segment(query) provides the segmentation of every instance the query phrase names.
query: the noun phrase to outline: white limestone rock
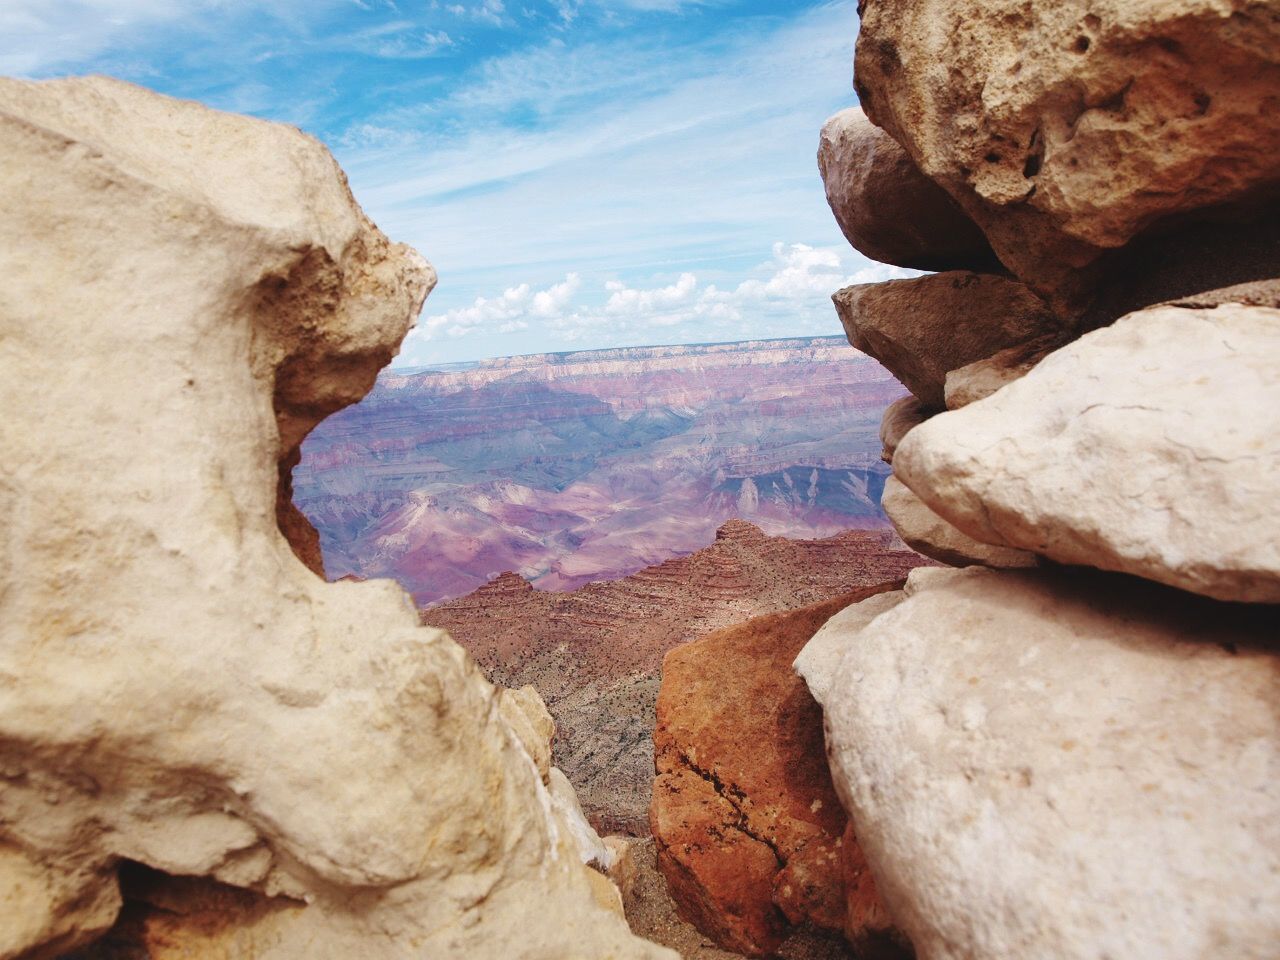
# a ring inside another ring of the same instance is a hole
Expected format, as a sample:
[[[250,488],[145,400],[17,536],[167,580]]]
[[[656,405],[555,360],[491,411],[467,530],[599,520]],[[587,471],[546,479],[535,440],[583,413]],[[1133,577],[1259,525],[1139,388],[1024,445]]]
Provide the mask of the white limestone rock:
[[[966,535],[935,513],[893,475],[886,480],[881,502],[883,510],[906,545],[917,552],[954,567],[977,565],[999,568],[1025,568],[1037,565],[1038,560],[1035,554],[1022,550],[979,542]]]
[[[981,401],[935,417],[910,432],[895,454],[894,473],[938,514],[977,540],[1030,550],[1060,562],[1131,573],[1222,600],[1280,602],[1280,512],[1274,508],[1280,484],[1280,310],[1226,304],[1210,309],[1163,307],[1134,313],[1049,355],[1025,376]]]
[[[995,571],[972,567],[965,570],[917,569],[909,578],[905,598],[867,623],[853,608],[828,623],[811,642],[846,650],[834,678],[814,690],[823,703],[833,775],[885,902],[923,960],[1017,957],[1093,960],[1102,957],[1202,960],[1207,957],[1273,959],[1280,936],[1280,662],[1276,654],[1274,610],[1221,604],[1132,579],[1090,572]]]
[[[435,276],[410,248],[391,244],[361,213],[329,152],[296,130],[165,98],[126,84],[96,78],[38,83],[0,80],[0,394],[6,413],[0,440],[0,508],[5,518],[0,591],[0,872],[35,877],[52,922],[5,929],[3,956],[84,941],[102,928],[103,904],[114,904],[113,865],[125,858],[174,874],[209,875],[308,903],[254,937],[254,960],[434,957],[674,957],[631,936],[622,921],[592,903],[591,884],[531,762],[502,714],[497,693],[447,634],[419,627],[411,601],[391,582],[325,584],[300,562],[277,526],[277,470],[319,418],[362,395],[405,336]]]

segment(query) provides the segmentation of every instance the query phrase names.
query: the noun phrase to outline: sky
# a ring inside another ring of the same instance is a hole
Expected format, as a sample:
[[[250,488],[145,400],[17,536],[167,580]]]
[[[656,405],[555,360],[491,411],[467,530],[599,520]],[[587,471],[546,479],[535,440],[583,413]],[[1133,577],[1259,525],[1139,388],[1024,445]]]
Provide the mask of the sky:
[[[857,20],[854,3],[789,0],[68,0],[4,0],[0,5],[0,73],[33,78],[104,72],[169,94],[298,126],[327,144],[347,172],[356,198],[390,238],[412,244],[434,264],[441,278],[395,365],[416,366],[545,351],[841,333],[829,295],[843,285],[911,275],[909,271],[872,263],[848,247],[827,208],[815,161],[819,129],[830,113],[857,104],[850,85]]]

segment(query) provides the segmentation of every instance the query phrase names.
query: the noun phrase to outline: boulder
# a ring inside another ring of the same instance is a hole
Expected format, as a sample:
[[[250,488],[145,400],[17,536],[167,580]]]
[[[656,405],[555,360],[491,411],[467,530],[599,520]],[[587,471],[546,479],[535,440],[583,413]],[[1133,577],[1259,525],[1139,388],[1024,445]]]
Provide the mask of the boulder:
[[[970,957],[1045,957],[1091,960],[1104,956],[1196,960],[1207,957],[1270,958],[1280,940],[1280,659],[1277,655],[1274,610],[1213,602],[1134,579],[1088,571],[995,571],[974,567],[963,570],[919,569],[910,575],[904,599],[867,623],[853,606],[830,621],[813,641],[825,644],[833,632],[846,653],[822,695],[833,773],[885,902],[924,960]]]
[[[873,260],[921,270],[997,270],[1001,268],[984,235],[948,194],[920,172],[900,145],[868,120],[861,109],[856,107],[839,112],[828,120],[821,131],[818,162],[829,205],[850,245]]]
[[[886,408],[882,417],[879,435],[883,447],[882,458],[886,463],[891,463],[897,447],[907,432],[926,420],[932,413],[912,394],[895,401]]]
[[[990,395],[1009,383],[1021,378],[1047,355],[1067,343],[1069,339],[1060,333],[1048,333],[998,352],[988,357],[948,372],[944,384],[944,394],[947,409],[957,409]]]
[[[857,46],[855,87],[869,118],[902,145],[920,170],[946,190],[984,231],[1001,261],[1023,280],[1064,306],[1088,299],[1093,278],[1087,269],[1103,254],[1158,226],[1197,213],[1244,214],[1280,187],[1280,117],[1275,93],[1280,87],[1280,22],[1271,3],[1242,0],[1160,0],[1137,4],[1116,0],[1089,0],[1069,5],[1000,0],[978,3],[953,0],[874,0],[863,9]]]
[[[911,549],[950,566],[963,567],[975,564],[998,568],[1024,568],[1038,565],[1036,554],[1021,550],[979,542],[968,536],[940,517],[893,475],[886,482],[881,501],[882,508],[902,539]]]
[[[910,433],[895,454],[894,473],[939,515],[979,541],[1034,551],[1059,562],[1127,572],[1223,600],[1280,602],[1280,514],[1275,509],[1280,467],[1280,310],[1227,304],[1211,309],[1162,307],[1132,314],[1049,355],[1024,377],[979,402],[933,418]]]
[[[665,656],[655,739],[657,775],[650,817],[660,867],[681,915],[724,948],[754,956],[772,953],[796,926],[806,923],[845,932],[855,943],[884,933],[888,918],[874,897],[857,899],[862,912],[850,911],[845,882],[847,857],[859,855],[845,848],[846,816],[833,791],[824,753],[820,710],[790,665],[805,643],[830,616],[848,604],[894,586],[889,583],[795,611],[763,616],[672,650]]]
[[[51,920],[3,930],[0,954],[37,956],[69,948],[101,931],[122,860],[302,901],[253,941],[255,959],[589,956],[671,957],[631,936],[622,920],[592,903],[591,883],[536,768],[502,714],[499,695],[446,633],[421,627],[409,598],[390,581],[325,583],[300,561],[278,525],[280,469],[320,417],[362,396],[408,330],[435,276],[410,248],[390,243],[359,210],[335,161],[318,142],[292,128],[206,109],[103,78],[30,83],[0,79],[0,277],[0,394],[8,414],[0,440],[0,508],[7,519],[0,577],[0,841]]]
[[[959,271],[952,271],[912,279],[846,287],[832,297],[851,345],[881,361],[926,407],[944,408],[944,385],[947,372],[1060,327],[1043,302],[1022,284],[1000,276]]]

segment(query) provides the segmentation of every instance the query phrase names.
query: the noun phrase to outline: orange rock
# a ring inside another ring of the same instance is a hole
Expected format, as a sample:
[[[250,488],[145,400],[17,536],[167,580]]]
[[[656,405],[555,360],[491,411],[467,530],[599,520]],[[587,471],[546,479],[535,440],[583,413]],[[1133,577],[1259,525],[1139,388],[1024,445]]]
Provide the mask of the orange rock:
[[[726,949],[758,956],[775,950],[796,926],[808,924],[844,932],[853,942],[879,935],[891,928],[831,782],[825,755],[821,711],[790,664],[819,626],[845,606],[898,585],[890,583],[869,587],[803,609],[760,617],[670,651],[664,659],[654,738],[657,770],[650,820],[658,851],[658,863],[681,915]]]

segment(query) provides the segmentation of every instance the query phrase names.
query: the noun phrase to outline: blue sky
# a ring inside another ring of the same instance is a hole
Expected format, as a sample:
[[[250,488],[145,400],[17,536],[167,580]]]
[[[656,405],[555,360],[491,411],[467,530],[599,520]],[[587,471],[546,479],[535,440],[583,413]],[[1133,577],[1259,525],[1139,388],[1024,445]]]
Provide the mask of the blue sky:
[[[411,243],[436,265],[441,279],[396,364],[417,365],[550,350],[840,333],[828,295],[844,283],[908,275],[868,261],[845,244],[826,206],[814,158],[820,124],[834,111],[853,104],[851,61],[857,24],[854,3],[741,0],[118,0],[5,0],[0,6],[0,72],[33,78],[99,71],[226,109],[296,124],[326,142],[347,171],[357,199],[391,238]]]

